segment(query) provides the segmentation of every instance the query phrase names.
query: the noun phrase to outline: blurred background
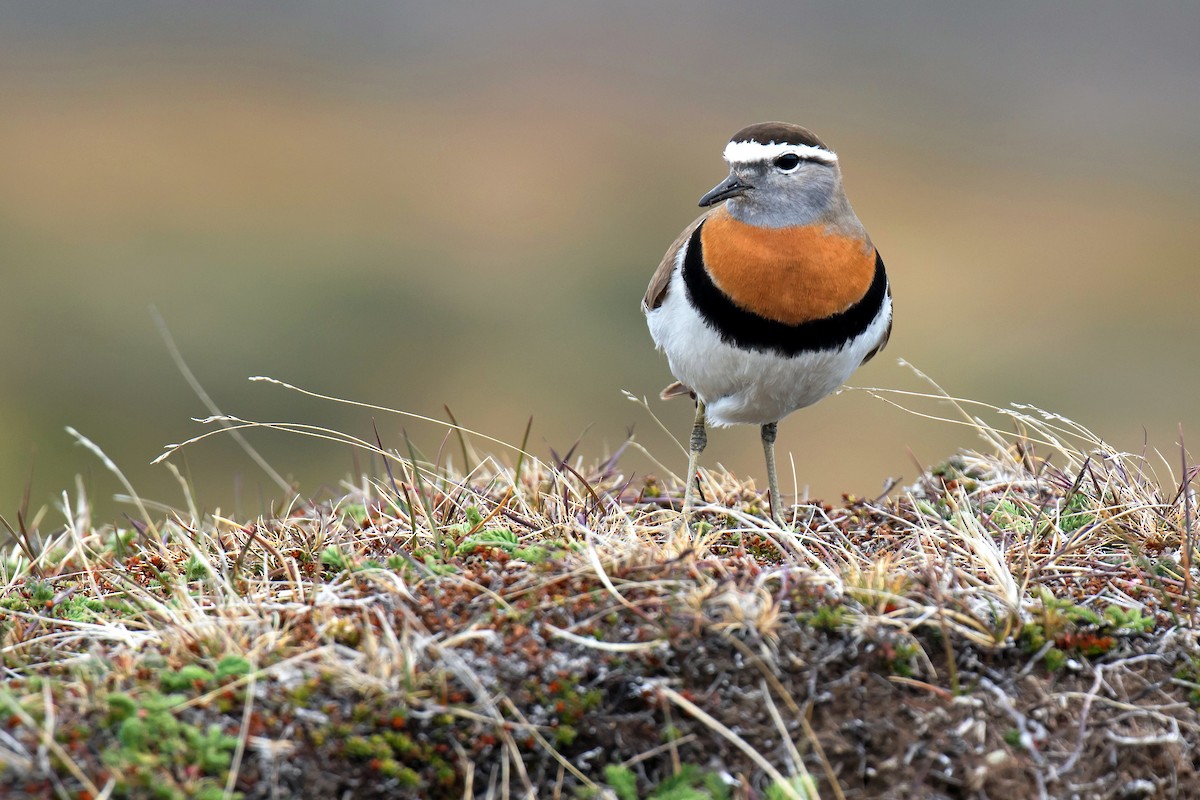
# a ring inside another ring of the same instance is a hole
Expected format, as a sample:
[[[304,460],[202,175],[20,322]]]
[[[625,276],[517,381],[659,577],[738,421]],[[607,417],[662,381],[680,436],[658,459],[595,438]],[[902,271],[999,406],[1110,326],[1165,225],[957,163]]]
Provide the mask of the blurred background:
[[[996,404],[1031,402],[1074,418],[1123,448],[1160,447],[1177,464],[1177,424],[1199,443],[1200,4],[1180,3],[740,2],[467,2],[91,2],[0,5],[0,298],[0,512],[11,520],[28,482],[32,509],[59,502],[79,474],[100,515],[119,515],[118,482],[63,430],[69,424],[98,443],[146,497],[180,505],[180,487],[153,459],[165,445],[202,432],[206,410],[173,364],[148,308],[157,307],[198,379],[225,412],[253,419],[319,424],[370,439],[372,414],[246,380],[261,373],[323,392],[437,417],[446,403],[462,424],[517,444],[532,414],[531,450],[607,454],[634,428],[639,443],[681,472],[685,455],[621,389],[649,397],[652,409],[682,441],[692,418],[687,402],[656,400],[670,373],[648,337],[637,303],[665,248],[697,211],[696,199],[726,174],[720,155],[728,136],[747,123],[775,118],[809,125],[841,153],[849,194],[889,266],[898,309],[890,348],[853,378],[855,385],[923,389],[897,357],[923,368],[954,394]],[[862,392],[845,392],[791,417],[781,426],[782,480],[834,501],[843,491],[865,495],[977,441],[969,430],[908,415]],[[227,436],[191,446],[178,456],[206,510],[259,514],[280,492]],[[249,439],[307,494],[335,486],[356,467],[349,448],[261,430]],[[742,427],[715,433],[705,456],[765,483],[757,432]],[[439,429],[376,413],[384,444],[403,447],[403,429],[430,455],[442,444]],[[632,452],[625,469],[644,475],[653,466]]]

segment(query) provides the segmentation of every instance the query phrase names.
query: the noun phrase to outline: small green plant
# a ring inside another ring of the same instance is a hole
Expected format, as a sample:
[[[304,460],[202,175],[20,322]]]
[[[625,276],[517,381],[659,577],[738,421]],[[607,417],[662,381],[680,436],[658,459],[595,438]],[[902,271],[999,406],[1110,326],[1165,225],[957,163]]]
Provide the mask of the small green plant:
[[[184,573],[188,581],[199,581],[209,577],[209,569],[206,563],[193,554],[188,559],[185,563]]]
[[[431,552],[418,552],[413,555],[420,558],[427,570],[432,574],[438,576],[450,575],[458,572],[458,568],[452,564],[446,563],[439,554]]]
[[[26,590],[28,594],[29,600],[32,605],[44,605],[51,602],[55,595],[54,587],[47,581],[33,580],[26,583]]]
[[[360,503],[347,503],[342,505],[339,511],[340,522],[344,526],[353,529],[357,529],[365,521],[369,521],[369,517],[367,507]]]
[[[578,730],[575,726],[567,724],[560,724],[554,730],[554,736],[556,745],[561,748],[565,748],[570,746],[574,742],[578,735]]]
[[[1060,517],[1060,527],[1064,533],[1073,533],[1086,525],[1098,523],[1099,517],[1095,512],[1093,503],[1087,496],[1080,492],[1076,492],[1069,497],[1063,507]]]
[[[466,555],[480,550],[493,549],[502,551],[514,557],[533,563],[539,563],[546,560],[549,555],[548,549],[539,545],[522,546],[516,534],[507,529],[500,528],[479,531],[467,537],[457,545],[454,551],[454,555]]]
[[[1145,615],[1138,609],[1126,609],[1116,605],[1108,605],[1102,614],[1066,599],[1055,598],[1049,591],[1042,589],[1041,606],[1036,613],[1036,621],[1024,625],[1017,640],[1028,653],[1036,653],[1052,643],[1043,656],[1047,669],[1054,671],[1065,663],[1070,652],[1092,657],[1105,654],[1117,644],[1117,635],[1142,634],[1152,631],[1157,623],[1154,617]]]
[[[216,682],[221,683],[228,679],[236,679],[248,674],[253,671],[253,666],[246,658],[236,655],[225,655],[218,663],[215,673]]]
[[[131,546],[137,538],[137,531],[116,529],[109,532],[104,541],[104,547],[114,553],[117,558],[124,559],[128,553]]]
[[[1065,665],[1068,657],[1064,652],[1056,647],[1051,647],[1045,654],[1043,658],[1043,662],[1046,666],[1047,670],[1054,673]]]
[[[1127,609],[1114,605],[1110,605],[1105,610],[1104,616],[1107,623],[1115,631],[1129,631],[1135,633],[1147,633],[1153,630],[1157,621],[1151,616],[1143,615],[1139,609]]]
[[[212,672],[196,664],[190,664],[182,667],[178,670],[164,670],[160,676],[160,687],[166,692],[202,691],[210,685],[214,677]]]
[[[57,590],[50,582],[32,581],[25,584],[22,591],[14,591],[0,599],[0,608],[25,613],[34,613],[44,617],[88,623],[136,615],[137,611],[131,603],[116,597],[95,598],[87,595],[72,584],[65,590]]]
[[[168,800],[183,800],[187,798],[224,798],[223,783],[238,741],[236,737],[226,734],[217,723],[202,728],[179,719],[175,710],[185,699],[183,695],[152,692],[139,698],[117,692],[108,696],[108,724],[115,729],[115,739],[101,754],[102,761],[121,777],[117,786],[118,793],[124,795],[151,796]]]
[[[730,788],[717,773],[704,771],[695,765],[684,764],[676,774],[664,779],[647,794],[638,793],[636,775],[627,767],[620,765],[610,765],[605,768],[605,781],[614,792],[619,800],[730,800]],[[784,793],[780,798],[788,798]],[[803,797],[815,795],[800,795]]]
[[[612,788],[619,800],[639,800],[636,775],[627,767],[619,765],[609,765],[604,769],[606,783]]]
[[[810,775],[798,775],[788,779],[786,787],[777,782],[768,787],[764,794],[765,800],[792,800],[796,795],[805,800],[816,800],[819,796],[815,782]]]
[[[988,515],[993,525],[999,530],[1024,535],[1032,532],[1034,520],[1028,508],[1006,498],[994,503],[988,503],[983,506],[984,513]]]
[[[350,570],[352,565],[350,560],[337,546],[330,546],[321,551],[320,558],[320,563],[335,573]]]
[[[924,499],[918,499],[915,504],[916,508],[922,515],[930,517],[948,520],[952,514],[950,507],[939,498],[936,504]]]
[[[836,605],[821,605],[815,611],[801,615],[801,620],[811,626],[820,630],[831,632],[846,629],[850,624],[852,615],[843,604]]]
[[[881,642],[879,652],[887,671],[891,674],[903,677],[912,677],[914,673],[914,664],[916,657],[920,652],[920,648],[913,642],[901,639]]]

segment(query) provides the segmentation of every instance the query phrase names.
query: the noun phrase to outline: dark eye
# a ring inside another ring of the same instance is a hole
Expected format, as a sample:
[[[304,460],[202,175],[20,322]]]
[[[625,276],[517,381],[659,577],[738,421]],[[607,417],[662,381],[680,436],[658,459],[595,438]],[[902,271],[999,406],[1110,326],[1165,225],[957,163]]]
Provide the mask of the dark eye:
[[[797,155],[793,153],[786,153],[774,159],[774,166],[784,172],[790,172],[797,168],[801,162],[801,158]]]

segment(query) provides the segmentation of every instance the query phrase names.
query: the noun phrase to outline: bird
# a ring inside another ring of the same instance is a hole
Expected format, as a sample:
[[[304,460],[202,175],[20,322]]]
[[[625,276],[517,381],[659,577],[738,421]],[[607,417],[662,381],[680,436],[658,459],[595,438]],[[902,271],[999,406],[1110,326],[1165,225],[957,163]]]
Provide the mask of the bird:
[[[695,399],[696,412],[689,444],[689,460],[682,512],[686,522],[692,510],[698,457],[707,444],[707,426],[759,425],[766,465],[771,518],[782,525],[774,449],[779,420],[830,395],[887,344],[892,328],[892,292],[883,260],[846,197],[838,155],[808,128],[786,122],[761,122],[736,131],[722,151],[730,174],[698,200],[707,210],[683,230],[660,261],[641,303],[654,344],[665,353],[674,382],[661,392],[662,399],[687,395]]]

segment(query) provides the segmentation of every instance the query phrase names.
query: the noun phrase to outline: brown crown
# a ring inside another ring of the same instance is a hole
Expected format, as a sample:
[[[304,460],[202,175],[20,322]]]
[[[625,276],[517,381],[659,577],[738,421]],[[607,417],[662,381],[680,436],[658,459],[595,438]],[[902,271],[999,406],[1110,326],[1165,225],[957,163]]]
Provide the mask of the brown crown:
[[[823,143],[813,132],[801,126],[789,123],[779,122],[762,122],[743,128],[731,137],[730,142],[740,142],[753,141],[764,145],[773,143],[778,144],[805,145],[829,150],[828,146]]]

